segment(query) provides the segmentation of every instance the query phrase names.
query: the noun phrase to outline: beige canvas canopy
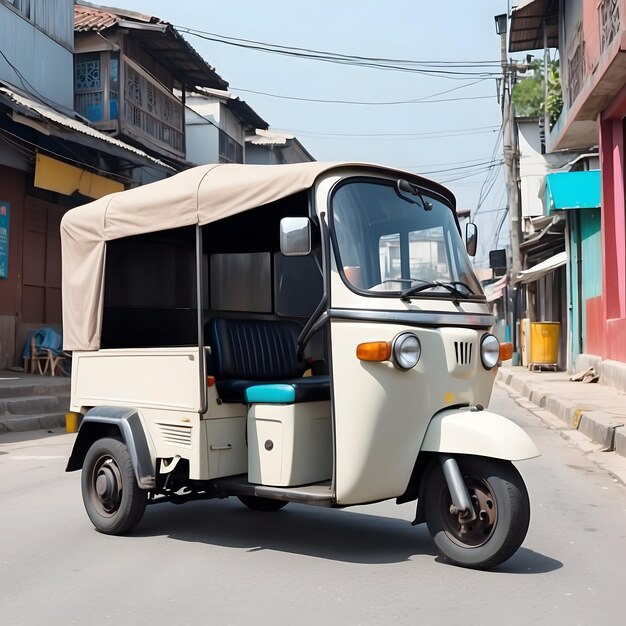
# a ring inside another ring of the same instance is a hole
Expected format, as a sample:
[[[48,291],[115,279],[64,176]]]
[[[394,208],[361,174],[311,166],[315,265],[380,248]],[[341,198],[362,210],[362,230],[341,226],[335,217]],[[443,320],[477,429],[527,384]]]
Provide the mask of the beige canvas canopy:
[[[61,222],[64,349],[69,350],[97,350],[100,346],[100,339],[103,305],[106,241],[139,234],[199,224],[204,225],[253,208],[275,201],[312,187],[318,175],[336,168],[354,167],[360,164],[307,162],[287,165],[259,165],[213,164],[192,168],[167,179],[126,191],[109,195],[67,212]]]

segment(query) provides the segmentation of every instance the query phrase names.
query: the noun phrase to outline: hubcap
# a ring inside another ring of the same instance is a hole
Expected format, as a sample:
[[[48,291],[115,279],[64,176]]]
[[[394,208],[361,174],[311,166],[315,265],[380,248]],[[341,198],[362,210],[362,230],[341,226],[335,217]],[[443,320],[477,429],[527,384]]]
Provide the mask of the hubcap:
[[[457,543],[466,547],[477,547],[487,542],[493,533],[497,520],[497,509],[496,500],[488,484],[484,480],[474,477],[465,477],[465,481],[476,516],[476,519],[466,524],[460,515],[451,513],[451,499],[448,490],[444,488],[441,495],[441,512],[444,528],[450,537]]]
[[[122,493],[122,482],[120,470],[115,460],[110,456],[104,456],[98,460],[94,467],[93,473],[92,492],[95,497],[94,500],[104,514],[114,514],[118,509],[121,501]]]

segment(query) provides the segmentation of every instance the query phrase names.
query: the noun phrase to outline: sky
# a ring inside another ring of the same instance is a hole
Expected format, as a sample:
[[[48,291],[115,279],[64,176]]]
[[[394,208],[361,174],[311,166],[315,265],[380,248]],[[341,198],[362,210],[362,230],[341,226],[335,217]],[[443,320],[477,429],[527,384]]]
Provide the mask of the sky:
[[[488,266],[488,251],[508,243],[508,221],[502,163],[501,112],[497,97],[496,77],[500,76],[500,38],[495,31],[494,16],[508,11],[507,0],[480,0],[472,3],[455,0],[256,0],[216,1],[210,0],[105,0],[102,4],[156,16],[173,24],[197,51],[229,84],[229,90],[246,102],[275,130],[293,133],[318,161],[345,160],[371,162],[406,169],[445,184],[456,195],[458,208],[470,209],[479,229],[479,246],[475,266]],[[243,39],[280,46],[328,52],[332,54],[420,62],[400,65],[409,71],[358,66],[284,55],[222,43],[225,38]],[[189,33],[188,29],[207,33],[204,37]]]

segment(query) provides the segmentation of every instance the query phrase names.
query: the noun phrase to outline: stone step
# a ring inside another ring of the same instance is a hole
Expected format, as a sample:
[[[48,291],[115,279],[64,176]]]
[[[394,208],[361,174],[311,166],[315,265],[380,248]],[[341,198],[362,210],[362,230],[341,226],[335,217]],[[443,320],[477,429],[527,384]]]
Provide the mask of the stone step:
[[[0,386],[0,401],[7,398],[13,398],[27,396],[52,396],[56,395],[69,396],[71,387],[69,379],[58,379],[57,381],[51,382],[44,380],[40,382],[30,382],[27,384],[23,382],[6,382]]]
[[[65,412],[51,412],[47,413],[30,415],[8,415],[0,416],[0,434],[7,432],[23,432],[43,429],[46,430],[57,428],[65,428]]]
[[[33,415],[51,413],[55,413],[69,410],[69,406],[70,400],[69,395],[48,395],[46,396],[27,396],[9,397],[0,399],[0,416],[7,415]]]

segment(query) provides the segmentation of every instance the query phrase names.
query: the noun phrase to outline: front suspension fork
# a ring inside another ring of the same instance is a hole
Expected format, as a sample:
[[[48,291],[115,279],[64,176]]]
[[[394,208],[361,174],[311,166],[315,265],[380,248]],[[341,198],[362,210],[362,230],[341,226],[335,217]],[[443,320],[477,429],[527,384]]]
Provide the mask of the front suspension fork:
[[[476,513],[472,504],[469,493],[466,486],[457,462],[455,458],[445,454],[440,454],[439,458],[446,483],[449,490],[452,502],[450,509],[451,515],[458,515],[460,522],[465,524],[476,519]]]

